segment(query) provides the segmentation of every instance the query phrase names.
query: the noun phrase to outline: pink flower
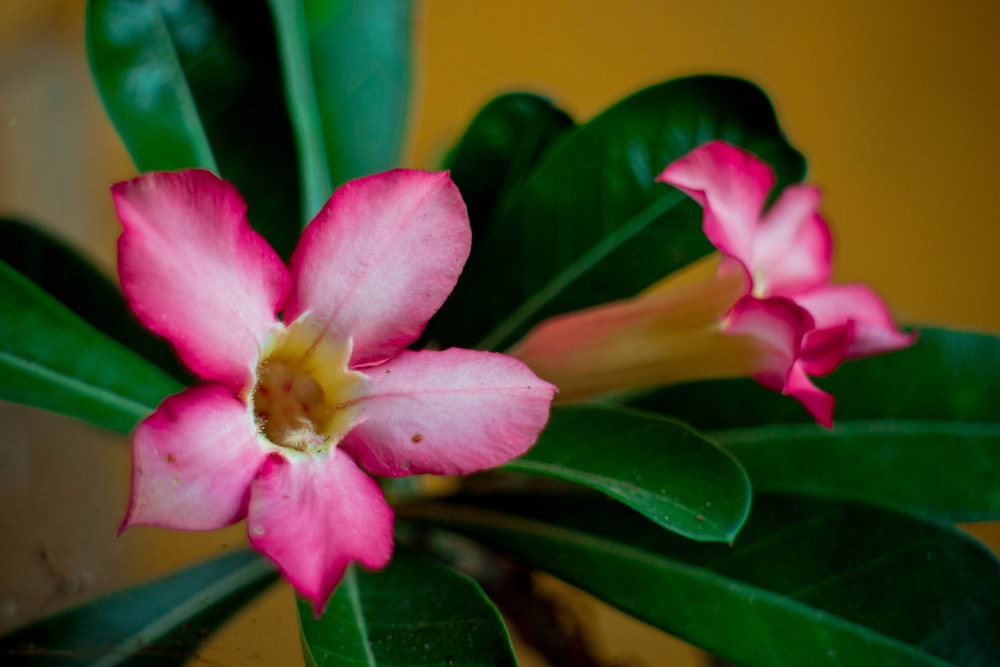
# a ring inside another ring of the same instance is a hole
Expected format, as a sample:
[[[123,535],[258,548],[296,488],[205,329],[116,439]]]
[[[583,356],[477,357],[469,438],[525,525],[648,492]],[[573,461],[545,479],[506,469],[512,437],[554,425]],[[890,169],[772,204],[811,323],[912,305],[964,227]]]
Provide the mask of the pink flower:
[[[818,216],[819,190],[805,185],[787,187],[766,212],[763,207],[775,179],[770,168],[752,154],[718,140],[697,148],[668,166],[657,180],[677,186],[701,204],[704,210],[703,231],[720,252],[669,276],[635,297],[555,317],[537,325],[510,351],[559,388],[558,402],[576,402],[605,394],[706,379],[748,377],[799,400],[821,425],[832,426],[833,397],[814,386],[809,376],[829,374],[843,361],[910,346],[914,336],[897,331],[883,302],[865,285],[830,285],[832,242],[826,223]]]
[[[719,272],[740,271],[746,276],[746,293],[729,314],[731,323],[748,308],[758,308],[760,303],[784,298],[808,314],[812,323],[804,333],[798,349],[787,347],[787,356],[795,360],[788,369],[777,365],[756,376],[761,383],[797,398],[821,424],[832,425],[833,397],[813,386],[809,376],[829,374],[845,360],[889,352],[912,345],[914,334],[899,332],[882,300],[867,286],[860,284],[836,285],[829,283],[832,271],[832,239],[826,223],[817,213],[820,197],[819,189],[804,184],[786,187],[767,212],[763,207],[776,178],[768,165],[749,152],[718,140],[702,145],[668,166],[657,180],[680,188],[704,207],[703,232],[722,254]],[[756,335],[772,339],[771,326],[787,328],[778,317],[758,328]]]
[[[134,432],[131,500],[121,530],[139,524],[190,530],[214,530],[247,518],[250,544],[271,558],[319,614],[352,560],[373,569],[385,566],[392,552],[393,513],[371,474],[392,477],[419,473],[460,474],[497,466],[527,451],[546,422],[554,387],[538,379],[521,361],[499,354],[458,349],[407,351],[453,288],[471,248],[466,206],[447,174],[397,170],[356,180],[341,186],[304,232],[288,268],[247,222],[244,201],[232,185],[204,170],[173,173],[151,173],[111,188],[124,230],[119,242],[119,272],[124,295],[141,322],[168,340],[201,383],[164,401]]]

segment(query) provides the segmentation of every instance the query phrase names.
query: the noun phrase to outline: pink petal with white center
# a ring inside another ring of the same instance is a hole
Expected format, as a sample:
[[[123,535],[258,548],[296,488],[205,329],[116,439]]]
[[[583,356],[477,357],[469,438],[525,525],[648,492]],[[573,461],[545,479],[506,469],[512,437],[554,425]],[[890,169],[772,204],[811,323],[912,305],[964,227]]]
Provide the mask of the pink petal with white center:
[[[363,370],[369,379],[368,395],[359,400],[358,424],[347,436],[343,444],[367,470],[377,475],[396,476],[419,473],[464,474],[497,466],[523,454],[535,441],[547,421],[555,387],[539,378],[523,363],[506,355],[452,348],[444,351],[404,351],[384,364]]]
[[[886,305],[871,288],[863,284],[826,285],[795,297],[795,301],[810,312],[816,323],[816,329],[820,331],[841,326],[850,326],[850,333],[842,359],[852,359],[884,353],[909,347],[916,339],[916,332],[902,332],[896,327]],[[815,345],[811,340],[815,334],[809,334],[805,343],[807,350]]]
[[[753,255],[750,268],[755,280],[754,292],[771,296],[792,296],[826,283],[830,279],[832,258],[832,238],[827,225],[816,212],[819,204],[820,192],[816,187],[798,185],[787,187],[759,223],[753,243]]]
[[[712,141],[696,148],[667,166],[656,180],[674,185],[700,203],[705,211],[703,230],[708,238],[720,251],[739,260],[749,267],[753,252],[754,235],[766,198],[775,181],[773,173],[768,165],[749,152],[721,141]]]
[[[332,448],[326,455],[298,456],[291,460],[273,453],[263,465],[252,487],[248,518],[248,533],[251,544],[274,561],[298,592],[311,601],[318,618],[351,561],[357,561],[370,569],[380,569],[390,561],[393,545],[393,514],[376,482],[357,467],[349,455],[338,448]]]
[[[354,340],[351,367],[382,361],[414,341],[451,292],[470,252],[471,234],[465,203],[447,173],[396,170],[350,181],[339,188],[303,234],[290,263],[296,287],[285,310],[285,321],[293,321],[306,311],[337,338]]]
[[[245,404],[223,385],[207,382],[166,399],[155,412],[138,425],[134,437],[131,499],[120,532],[133,525],[151,525],[184,530],[214,530],[239,522],[246,514],[250,485],[267,455],[267,447],[259,442],[254,421]]]
[[[249,388],[261,343],[274,322],[289,288],[288,272],[275,252],[250,226],[246,218],[246,205],[237,190],[227,182],[204,170],[150,173],[112,187],[113,200],[124,229],[118,244],[118,270],[125,298],[144,326],[172,342],[183,362],[202,379],[219,381],[239,394]]]

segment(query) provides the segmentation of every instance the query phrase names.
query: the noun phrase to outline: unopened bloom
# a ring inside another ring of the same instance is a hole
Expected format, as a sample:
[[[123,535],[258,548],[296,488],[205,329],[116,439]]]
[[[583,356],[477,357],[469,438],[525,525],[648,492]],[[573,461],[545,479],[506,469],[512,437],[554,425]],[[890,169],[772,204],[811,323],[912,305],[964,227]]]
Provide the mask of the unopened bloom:
[[[339,188],[305,231],[287,267],[247,222],[244,201],[232,185],[204,170],[152,173],[113,187],[113,199],[124,230],[119,242],[119,271],[123,292],[136,315],[152,331],[168,339],[201,383],[168,399],[137,427],[134,438],[131,501],[121,529],[140,524],[191,530],[217,529],[247,518],[250,543],[273,560],[299,592],[321,610],[352,560],[374,569],[386,565],[391,554],[393,514],[371,474],[389,477],[420,473],[461,474],[496,466],[527,451],[545,424],[554,388],[536,377],[523,363],[504,355],[458,349],[407,351],[453,288],[470,250],[470,230],[464,203],[447,174],[397,170],[352,181]]]
[[[821,425],[832,425],[833,397],[815,386],[809,376],[829,374],[844,360],[900,349],[912,343],[913,335],[899,332],[880,298],[867,285],[831,285],[832,242],[828,227],[818,213],[819,189],[803,185],[788,186],[766,212],[763,207],[776,179],[768,165],[746,151],[718,140],[697,148],[668,166],[658,179],[681,189],[703,206],[703,231],[720,253],[668,277],[636,297],[553,318],[534,329],[511,351],[560,388],[559,400],[582,400],[601,394],[704,379],[748,377],[799,400]]]

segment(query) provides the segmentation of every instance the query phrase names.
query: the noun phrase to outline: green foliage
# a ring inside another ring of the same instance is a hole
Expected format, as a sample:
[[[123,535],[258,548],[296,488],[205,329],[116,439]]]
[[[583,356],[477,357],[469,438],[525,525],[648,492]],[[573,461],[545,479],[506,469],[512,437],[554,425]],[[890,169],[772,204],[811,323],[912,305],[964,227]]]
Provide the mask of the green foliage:
[[[744,471],[732,456],[682,423],[650,414],[610,407],[577,407],[556,410],[537,444],[523,457],[506,465],[509,470],[550,476],[599,490],[635,509],[663,527],[695,540],[731,542],[749,514],[751,497],[750,484]]]
[[[786,492],[809,496],[850,499],[894,508],[944,522],[1000,520],[1000,424],[986,423],[888,420],[840,422],[831,432],[811,424],[783,424],[712,433],[712,437],[727,446],[747,469],[757,490]]]
[[[886,506],[947,522],[1000,519],[1000,366],[1000,339],[993,336],[931,328],[922,330],[916,346],[903,351],[848,363],[820,384],[837,397],[836,422],[832,432],[816,426],[798,405],[749,381],[707,382],[661,389],[632,401],[634,405],[683,419],[709,430],[710,437],[727,446],[748,469],[756,488],[814,496],[850,499]]]
[[[181,389],[181,385],[153,365],[92,327],[32,282],[0,261],[0,399],[23,403],[62,413],[120,432],[129,432],[137,421],[149,414],[164,397]]]
[[[503,552],[518,556],[643,620],[741,665],[767,667],[831,664],[854,665],[992,665],[1000,661],[1000,564],[984,548],[959,532],[890,512],[854,504],[758,494],[750,519],[733,546],[692,542],[663,530],[632,511],[597,497],[523,495],[484,498],[461,505],[435,505],[410,508],[407,515],[475,537]]]
[[[114,593],[40,621],[0,638],[0,655],[20,665],[88,665],[106,667],[113,665],[149,665],[166,667],[185,664],[209,635],[254,597],[277,579],[277,574],[267,562],[252,552],[242,551],[220,557],[145,584]]]
[[[533,168],[553,143],[573,129],[574,125],[569,115],[541,97],[525,93],[512,93],[495,98],[479,111],[450,155],[447,164],[453,180],[459,188],[468,208],[474,242],[480,241],[491,216],[498,204],[520,189]]]
[[[509,638],[500,616],[475,582],[454,570],[405,548],[399,548],[385,571],[375,574],[350,568],[334,594],[323,617],[316,619],[311,604],[299,598],[298,606],[306,663],[312,667],[359,666],[402,667],[516,665]]]

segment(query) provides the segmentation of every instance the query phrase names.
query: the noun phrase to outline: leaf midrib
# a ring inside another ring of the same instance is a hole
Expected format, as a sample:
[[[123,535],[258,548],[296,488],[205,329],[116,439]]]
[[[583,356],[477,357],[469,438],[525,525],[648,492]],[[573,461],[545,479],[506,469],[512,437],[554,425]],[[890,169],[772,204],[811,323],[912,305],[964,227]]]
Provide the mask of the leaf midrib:
[[[493,349],[501,345],[533,316],[561,294],[591,269],[658,219],[669,212],[683,201],[684,195],[675,189],[666,193],[635,214],[609,234],[603,237],[588,250],[553,276],[550,280],[539,288],[509,315],[489,331],[474,347],[478,349]],[[527,186],[520,191],[527,191]]]

